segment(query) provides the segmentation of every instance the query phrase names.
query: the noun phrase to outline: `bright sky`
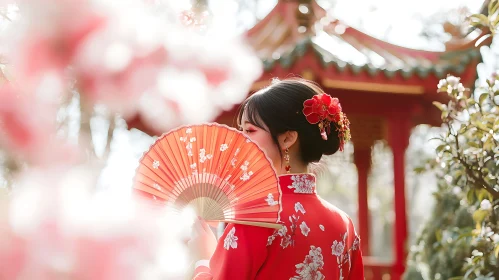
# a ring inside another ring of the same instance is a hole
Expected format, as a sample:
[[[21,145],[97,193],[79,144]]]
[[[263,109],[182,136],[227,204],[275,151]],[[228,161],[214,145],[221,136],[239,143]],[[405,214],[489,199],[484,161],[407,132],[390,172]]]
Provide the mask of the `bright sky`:
[[[467,7],[473,12],[478,12],[483,2],[482,0],[380,0],[373,1],[371,0],[316,0],[320,5],[331,13],[335,17],[354,27],[359,29],[371,35],[402,46],[420,49],[440,50],[444,47],[440,44],[430,43],[419,35],[423,30],[423,26],[420,19],[425,18],[434,14],[439,11],[446,11],[460,7]],[[214,13],[220,12],[226,13],[236,10],[238,5],[243,0],[210,0],[210,7]],[[278,0],[259,0],[257,6],[257,18],[263,18],[275,5]],[[255,18],[252,11],[248,11],[239,15],[239,21],[248,28],[255,24]],[[188,5],[191,0],[180,0],[184,5]]]

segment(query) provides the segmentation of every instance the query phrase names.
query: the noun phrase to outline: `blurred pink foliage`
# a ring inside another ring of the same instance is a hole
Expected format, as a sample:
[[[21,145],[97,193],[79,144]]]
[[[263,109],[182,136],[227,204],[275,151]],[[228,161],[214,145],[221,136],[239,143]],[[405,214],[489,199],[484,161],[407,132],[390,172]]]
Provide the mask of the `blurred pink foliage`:
[[[202,22],[194,21],[190,12],[182,13],[183,21],[178,16],[170,17],[158,14],[151,1],[131,0],[118,1],[62,0],[20,0],[16,1],[1,1],[0,5],[15,3],[19,5],[19,17],[11,22],[4,34],[0,34],[5,44],[0,49],[11,74],[8,82],[0,82],[0,144],[3,152],[23,166],[15,178],[13,191],[9,198],[0,197],[0,279],[176,279],[183,260],[179,255],[186,237],[181,228],[168,226],[177,221],[160,210],[146,207],[128,197],[100,196],[94,189],[99,172],[79,172],[99,168],[89,163],[81,168],[83,151],[91,142],[91,136],[87,135],[88,143],[69,144],[66,138],[58,136],[58,111],[66,105],[76,91],[79,97],[81,115],[92,115],[95,105],[104,105],[110,113],[123,116],[139,114],[152,127],[165,131],[181,124],[213,120],[221,111],[241,102],[261,70],[260,62],[239,38],[227,35],[222,29],[212,33],[196,30]],[[5,36],[12,36],[10,41],[4,40]],[[90,132],[80,129],[80,134]]]

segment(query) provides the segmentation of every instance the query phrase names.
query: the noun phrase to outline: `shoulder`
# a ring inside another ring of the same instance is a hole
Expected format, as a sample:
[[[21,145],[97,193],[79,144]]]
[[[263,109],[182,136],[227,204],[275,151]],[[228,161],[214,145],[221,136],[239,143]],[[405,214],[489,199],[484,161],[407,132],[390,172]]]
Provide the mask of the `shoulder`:
[[[349,215],[339,208],[335,206],[323,199],[319,197],[319,199],[323,206],[329,210],[332,215],[337,217],[342,220],[347,227],[347,228],[355,230],[355,227],[353,222]]]

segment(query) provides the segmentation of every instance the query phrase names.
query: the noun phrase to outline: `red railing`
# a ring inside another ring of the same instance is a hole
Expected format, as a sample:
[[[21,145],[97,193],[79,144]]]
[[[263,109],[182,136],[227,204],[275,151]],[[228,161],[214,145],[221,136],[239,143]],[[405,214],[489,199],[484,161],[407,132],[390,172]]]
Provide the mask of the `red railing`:
[[[365,280],[391,280],[392,278],[392,268],[393,264],[390,262],[384,262],[378,261],[371,257],[366,257],[362,258],[364,262]]]

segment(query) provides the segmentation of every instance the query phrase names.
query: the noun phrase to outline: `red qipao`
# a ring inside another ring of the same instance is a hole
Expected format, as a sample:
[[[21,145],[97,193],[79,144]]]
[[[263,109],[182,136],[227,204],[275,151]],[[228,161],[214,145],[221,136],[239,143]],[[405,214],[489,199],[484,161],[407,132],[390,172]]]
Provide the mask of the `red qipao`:
[[[219,280],[270,279],[288,279],[292,280],[305,279],[310,280],[333,279],[364,279],[362,255],[360,248],[360,240],[350,218],[343,212],[320,198],[316,193],[316,181],[315,176],[308,174],[291,174],[280,176],[279,180],[283,195],[281,219],[284,223],[283,228],[279,230],[250,226],[230,224],[226,229],[218,244],[216,251],[210,261],[210,267],[202,266],[196,267],[194,280],[203,280],[214,279]]]

